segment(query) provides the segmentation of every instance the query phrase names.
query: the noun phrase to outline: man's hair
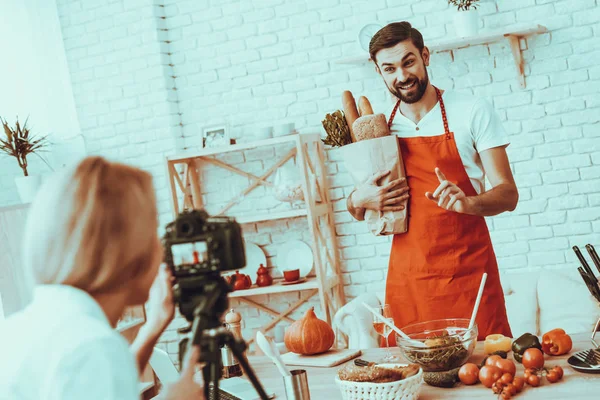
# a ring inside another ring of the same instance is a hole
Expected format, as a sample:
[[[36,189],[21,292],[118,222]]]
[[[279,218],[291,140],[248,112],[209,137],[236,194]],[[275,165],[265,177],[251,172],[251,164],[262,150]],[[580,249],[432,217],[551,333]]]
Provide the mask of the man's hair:
[[[88,157],[79,163],[60,172],[48,179],[40,190],[30,209],[24,235],[24,257],[23,264],[25,272],[34,284],[65,284],[81,289],[91,294],[108,292],[128,284],[146,270],[150,261],[150,254],[156,242],[157,232],[157,216],[156,203],[151,175],[137,168],[108,161],[100,157]]]
[[[409,39],[421,53],[424,48],[424,42],[422,34],[417,29],[413,28],[409,22],[404,21],[402,22],[396,22],[388,24],[377,32],[370,41],[369,50],[370,56],[373,61],[376,62],[376,54],[381,50],[393,47],[399,43]]]

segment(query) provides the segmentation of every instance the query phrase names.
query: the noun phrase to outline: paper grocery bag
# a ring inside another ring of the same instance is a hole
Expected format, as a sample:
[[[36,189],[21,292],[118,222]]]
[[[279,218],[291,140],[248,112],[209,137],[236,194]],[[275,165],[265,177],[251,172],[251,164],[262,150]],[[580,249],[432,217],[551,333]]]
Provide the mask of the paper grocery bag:
[[[406,176],[398,139],[395,135],[364,140],[347,145],[341,147],[343,161],[355,184],[359,185],[365,182],[376,173],[389,170],[392,172],[380,181],[381,186],[389,182]],[[369,229],[376,236],[406,233],[408,223],[408,200],[404,200],[401,204],[405,206],[403,211],[395,211],[379,212],[371,210],[365,210],[365,220]]]

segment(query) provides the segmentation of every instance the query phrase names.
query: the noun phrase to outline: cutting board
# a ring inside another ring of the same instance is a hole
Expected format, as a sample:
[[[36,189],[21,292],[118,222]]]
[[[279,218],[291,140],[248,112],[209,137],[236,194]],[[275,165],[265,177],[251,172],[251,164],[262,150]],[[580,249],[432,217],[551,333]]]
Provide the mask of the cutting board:
[[[342,349],[338,350],[330,350],[324,353],[310,356],[306,355],[299,355],[291,352],[281,355],[283,362],[287,365],[320,367],[331,367],[335,366],[359,356],[362,354],[361,350],[353,349]]]

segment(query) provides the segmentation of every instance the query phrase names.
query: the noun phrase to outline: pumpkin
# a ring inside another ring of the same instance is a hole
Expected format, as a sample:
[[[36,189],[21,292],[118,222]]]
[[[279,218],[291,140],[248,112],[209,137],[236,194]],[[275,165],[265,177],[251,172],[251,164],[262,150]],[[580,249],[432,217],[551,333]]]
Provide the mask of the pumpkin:
[[[329,324],[322,320],[318,319],[314,312],[314,307],[311,307],[306,313],[304,317],[291,324],[286,330],[284,338],[284,342],[288,350],[294,353],[304,355],[312,355],[325,352],[330,349],[334,342],[335,336],[333,331]]]

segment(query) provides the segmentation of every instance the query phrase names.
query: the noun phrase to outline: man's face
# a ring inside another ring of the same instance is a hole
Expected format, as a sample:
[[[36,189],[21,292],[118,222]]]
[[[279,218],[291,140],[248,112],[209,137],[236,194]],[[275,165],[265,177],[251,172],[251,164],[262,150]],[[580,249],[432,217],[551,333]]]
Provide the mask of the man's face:
[[[410,104],[418,102],[424,94],[429,82],[426,66],[429,66],[429,53],[426,47],[421,54],[411,40],[406,40],[399,43],[393,47],[381,50],[376,54],[377,66],[377,70],[382,76],[387,87],[390,92],[403,102]]]

